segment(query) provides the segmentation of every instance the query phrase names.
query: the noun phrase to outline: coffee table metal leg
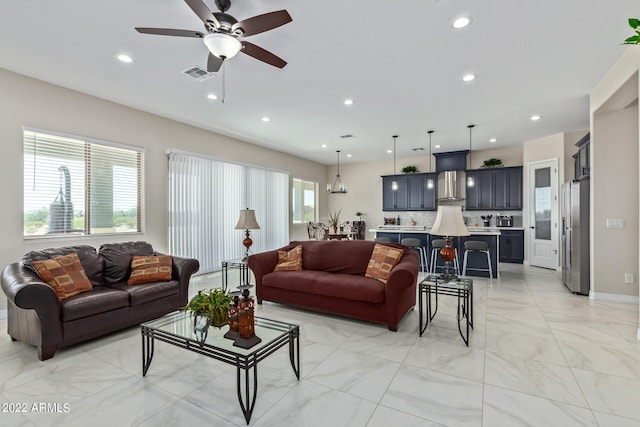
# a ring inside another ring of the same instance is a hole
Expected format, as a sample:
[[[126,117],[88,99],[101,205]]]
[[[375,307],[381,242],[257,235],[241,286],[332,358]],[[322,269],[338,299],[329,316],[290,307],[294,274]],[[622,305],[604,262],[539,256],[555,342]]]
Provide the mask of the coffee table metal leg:
[[[467,308],[465,304],[467,303],[467,294],[462,291],[458,291],[457,295],[458,303],[458,311],[457,315],[458,325],[459,332],[467,347],[468,346],[469,334],[469,320],[467,312]],[[465,319],[466,323],[466,336],[464,335],[462,330],[461,323],[462,319]]]
[[[249,424],[255,404],[257,395],[257,362],[254,361],[253,368],[254,369],[237,367],[237,392],[239,403],[247,424]],[[242,389],[241,370],[244,370],[244,394]],[[251,370],[253,375],[253,392],[251,392],[250,382]]]
[[[432,307],[431,300],[431,296],[432,290],[430,287],[428,306],[429,304],[429,320],[432,320],[435,316],[437,312],[438,308],[438,286],[436,282],[435,289],[432,291],[435,295],[435,308],[432,315],[431,310],[431,305]]]
[[[290,362],[294,372],[299,381],[300,375],[300,352],[299,333],[299,329],[296,329],[289,332],[289,352]],[[295,342],[295,349],[294,346],[294,340]]]
[[[153,336],[142,333],[142,363],[143,377],[145,376],[152,361],[154,353],[154,340]]]

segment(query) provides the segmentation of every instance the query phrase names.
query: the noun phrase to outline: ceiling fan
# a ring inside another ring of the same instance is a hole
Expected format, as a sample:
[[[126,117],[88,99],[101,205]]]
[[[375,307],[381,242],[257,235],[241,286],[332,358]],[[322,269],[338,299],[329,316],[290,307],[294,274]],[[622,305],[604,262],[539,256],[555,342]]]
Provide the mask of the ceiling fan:
[[[288,63],[274,54],[254,44],[239,38],[246,37],[268,31],[291,22],[292,18],[286,10],[276,11],[256,16],[240,21],[225,12],[231,7],[231,0],[215,0],[216,5],[220,12],[212,12],[202,0],[184,0],[187,4],[203,22],[206,32],[187,30],[158,28],[138,27],[134,28],[140,33],[185,37],[202,38],[210,52],[207,63],[207,72],[217,72],[225,60],[231,58],[240,52],[273,66],[282,68]]]

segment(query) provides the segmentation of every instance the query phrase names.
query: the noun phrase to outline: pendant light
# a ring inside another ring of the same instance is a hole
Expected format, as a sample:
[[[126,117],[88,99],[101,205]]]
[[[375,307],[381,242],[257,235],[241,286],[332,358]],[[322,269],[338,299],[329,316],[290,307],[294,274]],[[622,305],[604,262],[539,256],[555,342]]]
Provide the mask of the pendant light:
[[[342,194],[347,193],[346,186],[342,183],[340,175],[339,162],[340,150],[337,150],[337,173],[335,181],[332,188],[331,184],[327,184],[327,191],[332,194]]]
[[[429,172],[432,172],[432,133],[434,133],[433,129],[428,131],[429,137]],[[434,187],[434,182],[432,178],[427,179],[427,188],[429,189],[433,189]]]
[[[471,169],[472,143],[472,129],[476,126],[472,124],[468,125],[470,138],[469,136],[469,168],[467,169]],[[474,187],[475,184],[473,176],[468,176],[467,179],[467,187]]]
[[[394,135],[392,136],[393,140],[393,159],[394,163],[393,172],[394,176],[396,173],[396,139],[399,135]],[[392,190],[397,192],[398,188],[398,182],[394,179],[392,182]]]

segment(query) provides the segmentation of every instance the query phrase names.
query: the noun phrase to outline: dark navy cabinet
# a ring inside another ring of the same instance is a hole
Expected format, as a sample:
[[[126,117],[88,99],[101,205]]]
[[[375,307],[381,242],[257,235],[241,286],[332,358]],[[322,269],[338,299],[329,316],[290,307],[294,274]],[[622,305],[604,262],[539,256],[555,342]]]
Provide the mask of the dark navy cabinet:
[[[505,210],[522,210],[522,167],[504,167],[506,168],[484,169],[470,170],[466,171],[467,183],[470,177],[475,182],[473,187],[466,186],[466,210],[492,210],[496,209]]]
[[[427,174],[419,174],[407,175],[407,181],[408,199],[407,210],[412,211],[436,210],[437,182],[437,176],[433,173],[429,173]],[[433,187],[429,188],[429,180],[432,184]]]
[[[517,263],[522,264],[524,259],[524,230],[508,230],[502,229],[500,239],[500,262],[513,263]]]
[[[391,175],[382,177],[383,183],[383,211],[406,211],[407,209],[408,196],[407,185],[407,175]],[[393,182],[397,182],[397,189],[393,190]]]
[[[578,148],[578,152],[574,156],[575,171],[574,175],[576,180],[579,180],[590,177],[590,158],[589,153],[590,137],[589,133],[586,135],[575,144]]]

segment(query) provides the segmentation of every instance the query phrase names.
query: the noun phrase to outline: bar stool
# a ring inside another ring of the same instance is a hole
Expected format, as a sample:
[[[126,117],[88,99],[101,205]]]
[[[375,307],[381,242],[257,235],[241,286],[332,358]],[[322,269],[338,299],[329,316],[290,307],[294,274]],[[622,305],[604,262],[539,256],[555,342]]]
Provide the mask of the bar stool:
[[[466,276],[467,269],[477,271],[488,271],[491,279],[493,277],[492,266],[489,248],[489,243],[482,241],[467,240],[464,244],[465,249],[463,261],[463,270],[462,275]],[[488,268],[467,268],[467,260],[469,252],[474,252],[485,253],[487,258]]]
[[[431,267],[429,271],[433,274],[436,273],[437,263],[437,259],[439,255],[440,250],[445,246],[445,239],[433,239],[432,242],[432,250],[430,260],[430,265]],[[453,262],[455,270],[456,270],[456,274],[460,275],[460,269],[459,265],[457,248],[454,248],[455,252],[455,257]]]
[[[418,251],[419,256],[420,260],[421,271],[428,271],[428,267],[426,255],[426,251],[420,240],[416,238],[404,238],[401,240],[401,244],[408,247]]]

